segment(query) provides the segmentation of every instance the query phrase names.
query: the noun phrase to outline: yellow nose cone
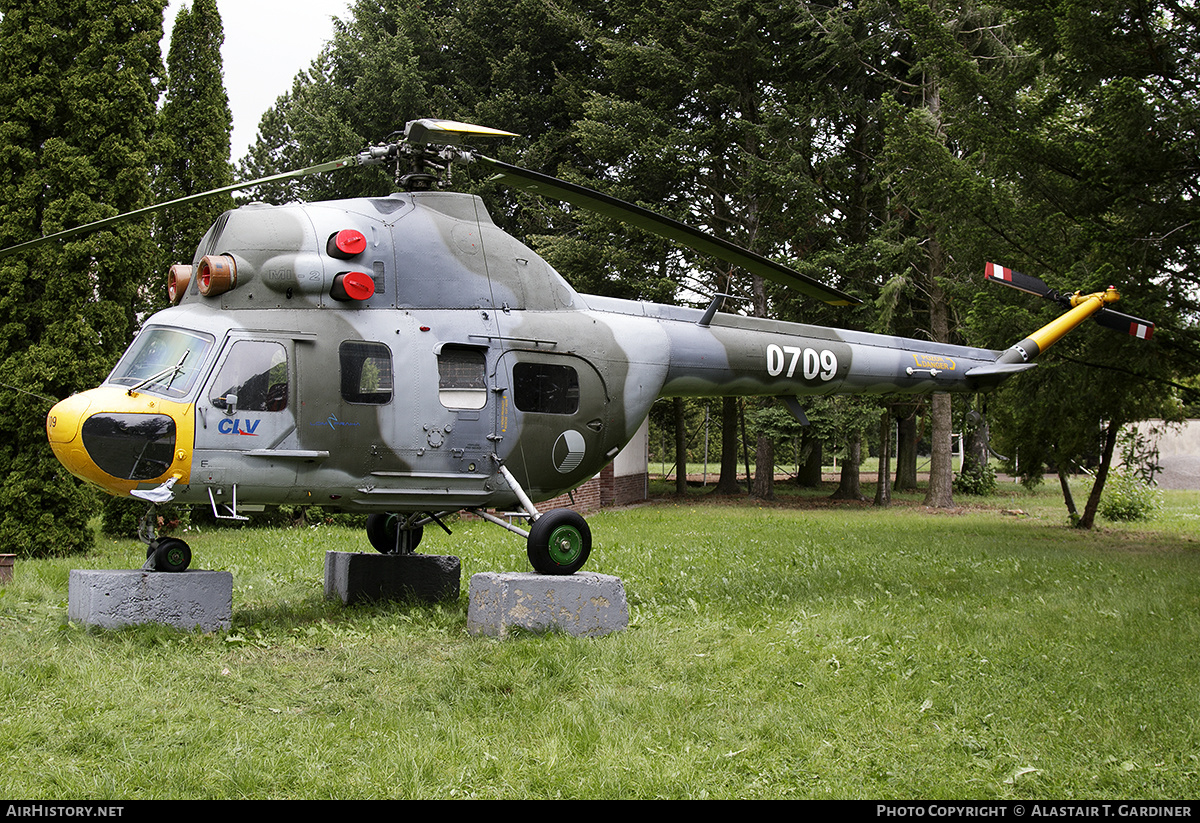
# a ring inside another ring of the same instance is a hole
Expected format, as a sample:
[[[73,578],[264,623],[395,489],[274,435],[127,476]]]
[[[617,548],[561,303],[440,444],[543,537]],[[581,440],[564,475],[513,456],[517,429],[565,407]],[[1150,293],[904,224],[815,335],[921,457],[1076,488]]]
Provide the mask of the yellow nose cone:
[[[81,424],[91,403],[90,391],[74,395],[56,404],[47,415],[46,426],[47,436],[52,444],[63,444],[71,442],[77,438]]]
[[[144,393],[131,393],[116,387],[100,387],[71,397],[55,405],[47,415],[46,428],[49,442],[58,460],[74,475],[121,497],[140,487],[153,487],[170,476],[189,477],[194,435],[193,410],[191,406]]]
[[[91,404],[90,391],[70,397],[56,404],[47,415],[46,426],[47,436],[55,456],[63,466],[75,476],[86,479],[95,468],[80,438],[80,428]]]

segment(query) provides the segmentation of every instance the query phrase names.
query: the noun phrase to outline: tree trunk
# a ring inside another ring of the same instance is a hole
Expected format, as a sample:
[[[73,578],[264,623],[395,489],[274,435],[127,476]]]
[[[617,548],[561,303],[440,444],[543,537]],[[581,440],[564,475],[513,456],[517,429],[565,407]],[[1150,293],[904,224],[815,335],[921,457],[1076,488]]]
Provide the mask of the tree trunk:
[[[986,419],[980,416],[978,420],[969,421],[964,450],[964,472],[977,467],[981,470],[988,464],[990,433]]]
[[[741,490],[737,478],[737,452],[738,398],[724,397],[722,401],[722,443],[720,473],[717,483],[713,490],[714,494],[731,495],[740,494]]]
[[[881,414],[880,429],[879,463],[877,477],[877,485],[874,506],[885,507],[890,506],[891,499],[890,476],[890,471],[892,415],[890,409],[885,408]]]
[[[1106,430],[1102,456],[1091,492],[1085,505],[1084,511],[1076,525],[1082,529],[1091,529],[1094,524],[1095,515],[1099,504],[1110,466],[1115,445],[1122,425],[1121,421],[1114,419],[1109,424]]]
[[[797,484],[801,487],[815,488],[820,486],[822,482],[823,449],[821,441],[807,431],[802,434],[801,443],[801,461],[797,476]]]
[[[1056,457],[1055,464],[1056,470],[1060,483],[1064,498],[1064,502],[1068,511],[1069,518],[1073,524],[1078,523],[1078,513],[1069,484],[1069,479],[1064,467],[1064,462]]]
[[[747,489],[751,491],[753,479],[750,467],[748,441],[745,417],[745,403],[744,398],[739,400],[738,407],[738,412],[741,434],[741,442],[743,454],[745,475],[747,482]]]
[[[931,436],[932,440],[930,478],[924,505],[936,508],[949,508],[953,506],[952,492],[953,474],[951,445],[952,431],[952,404],[950,395],[938,392],[931,397]],[[949,311],[948,302],[941,285],[944,268],[944,258],[940,244],[935,237],[931,237],[928,244],[929,252],[929,272],[928,285],[931,319],[931,334],[934,341],[944,343],[949,342]]]
[[[951,437],[952,433],[951,406],[951,398],[949,394],[940,393],[932,395],[931,402],[932,434],[930,479],[923,504],[928,507],[939,508],[949,508],[953,507],[952,488],[953,479]]]
[[[773,488],[774,472],[774,442],[771,437],[759,436],[757,440],[755,472],[752,493],[754,497],[765,500],[774,500]]]
[[[919,440],[917,426],[917,415],[918,407],[914,406],[906,417],[898,417],[898,442],[896,454],[896,477],[894,487],[896,491],[915,491],[917,487],[917,445]]]
[[[865,500],[865,496],[861,492],[859,465],[861,461],[861,455],[862,437],[861,432],[855,432],[847,446],[847,455],[842,465],[839,486],[831,496],[832,499]]]

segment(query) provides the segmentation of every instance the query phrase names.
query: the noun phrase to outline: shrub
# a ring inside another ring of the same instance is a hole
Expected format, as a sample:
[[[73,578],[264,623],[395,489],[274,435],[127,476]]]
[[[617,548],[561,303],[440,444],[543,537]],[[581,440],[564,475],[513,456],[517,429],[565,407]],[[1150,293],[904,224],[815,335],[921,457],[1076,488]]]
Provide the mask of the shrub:
[[[967,461],[963,470],[956,477],[953,484],[953,492],[970,495],[990,495],[996,493],[997,485],[995,471],[990,465],[978,463],[974,461]]]
[[[1159,505],[1159,495],[1153,486],[1138,474],[1127,472],[1117,473],[1107,485],[1102,495],[1098,510],[1101,515],[1107,519],[1115,521],[1137,521],[1151,518]]]
[[[104,534],[117,537],[137,537],[139,524],[146,511],[148,504],[144,501],[129,497],[121,498],[105,495],[101,510],[101,529]],[[190,523],[191,505],[159,505],[157,512],[158,518],[157,532],[160,536],[185,530]]]

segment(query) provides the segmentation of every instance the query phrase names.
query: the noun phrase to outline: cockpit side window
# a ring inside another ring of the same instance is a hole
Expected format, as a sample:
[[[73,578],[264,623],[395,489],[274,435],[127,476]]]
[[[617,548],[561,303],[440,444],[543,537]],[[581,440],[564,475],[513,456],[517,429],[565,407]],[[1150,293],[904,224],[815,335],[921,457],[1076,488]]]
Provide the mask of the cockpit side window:
[[[342,398],[349,403],[382,405],[391,402],[393,391],[393,376],[391,351],[385,344],[365,341],[344,341],[339,348],[341,378],[340,382]]]
[[[537,413],[560,414],[573,414],[579,409],[580,387],[578,375],[575,369],[568,366],[531,362],[516,364],[513,369],[514,403],[519,410]]]
[[[261,412],[282,411],[288,407],[288,367],[286,350],[277,342],[244,340],[235,342],[211,386],[214,396],[209,399],[214,407],[229,410]]]

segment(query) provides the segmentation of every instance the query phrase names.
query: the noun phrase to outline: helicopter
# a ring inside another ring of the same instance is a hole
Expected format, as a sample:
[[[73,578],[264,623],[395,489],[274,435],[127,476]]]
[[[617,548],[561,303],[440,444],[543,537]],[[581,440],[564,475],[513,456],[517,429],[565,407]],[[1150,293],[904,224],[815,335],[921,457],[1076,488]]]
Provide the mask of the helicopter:
[[[515,134],[452,120],[409,121],[400,139],[330,162],[173,200],[0,250],[1,256],[211,195],[356,165],[395,164],[400,191],[385,196],[280,205],[252,203],[223,213],[200,241],[190,265],[173,265],[166,278],[170,307],[150,317],[102,385],[58,402],[47,415],[46,432],[55,455],[71,473],[109,493],[147,502],[139,536],[147,546],[146,570],[181,572],[191,563],[191,548],[180,538],[156,535],[156,506],[170,502],[208,505],[219,519],[245,520],[244,512],[275,504],[317,504],[365,514],[370,546],[385,554],[414,552],[431,523],[448,532],[447,516],[466,511],[524,537],[532,569],[543,574],[573,574],[588,561],[593,537],[583,516],[568,508],[538,511],[537,503],[567,492],[594,476],[631,440],[658,397],[776,395],[805,424],[801,396],[840,393],[980,392],[1034,366],[1034,357],[1089,317],[1144,339],[1154,325],[1108,308],[1120,297],[1114,287],[1095,294],[1059,295],[1038,279],[989,263],[986,278],[1052,300],[1068,311],[1003,352],[722,313],[723,294],[701,309],[580,294],[533,250],[495,225],[480,197],[443,190],[452,164],[479,164],[505,184],[609,215],[835,306],[862,302],[841,290],[695,228],[588,188],[494,159],[473,148],[474,140]],[[495,512],[514,511],[526,529]]]

